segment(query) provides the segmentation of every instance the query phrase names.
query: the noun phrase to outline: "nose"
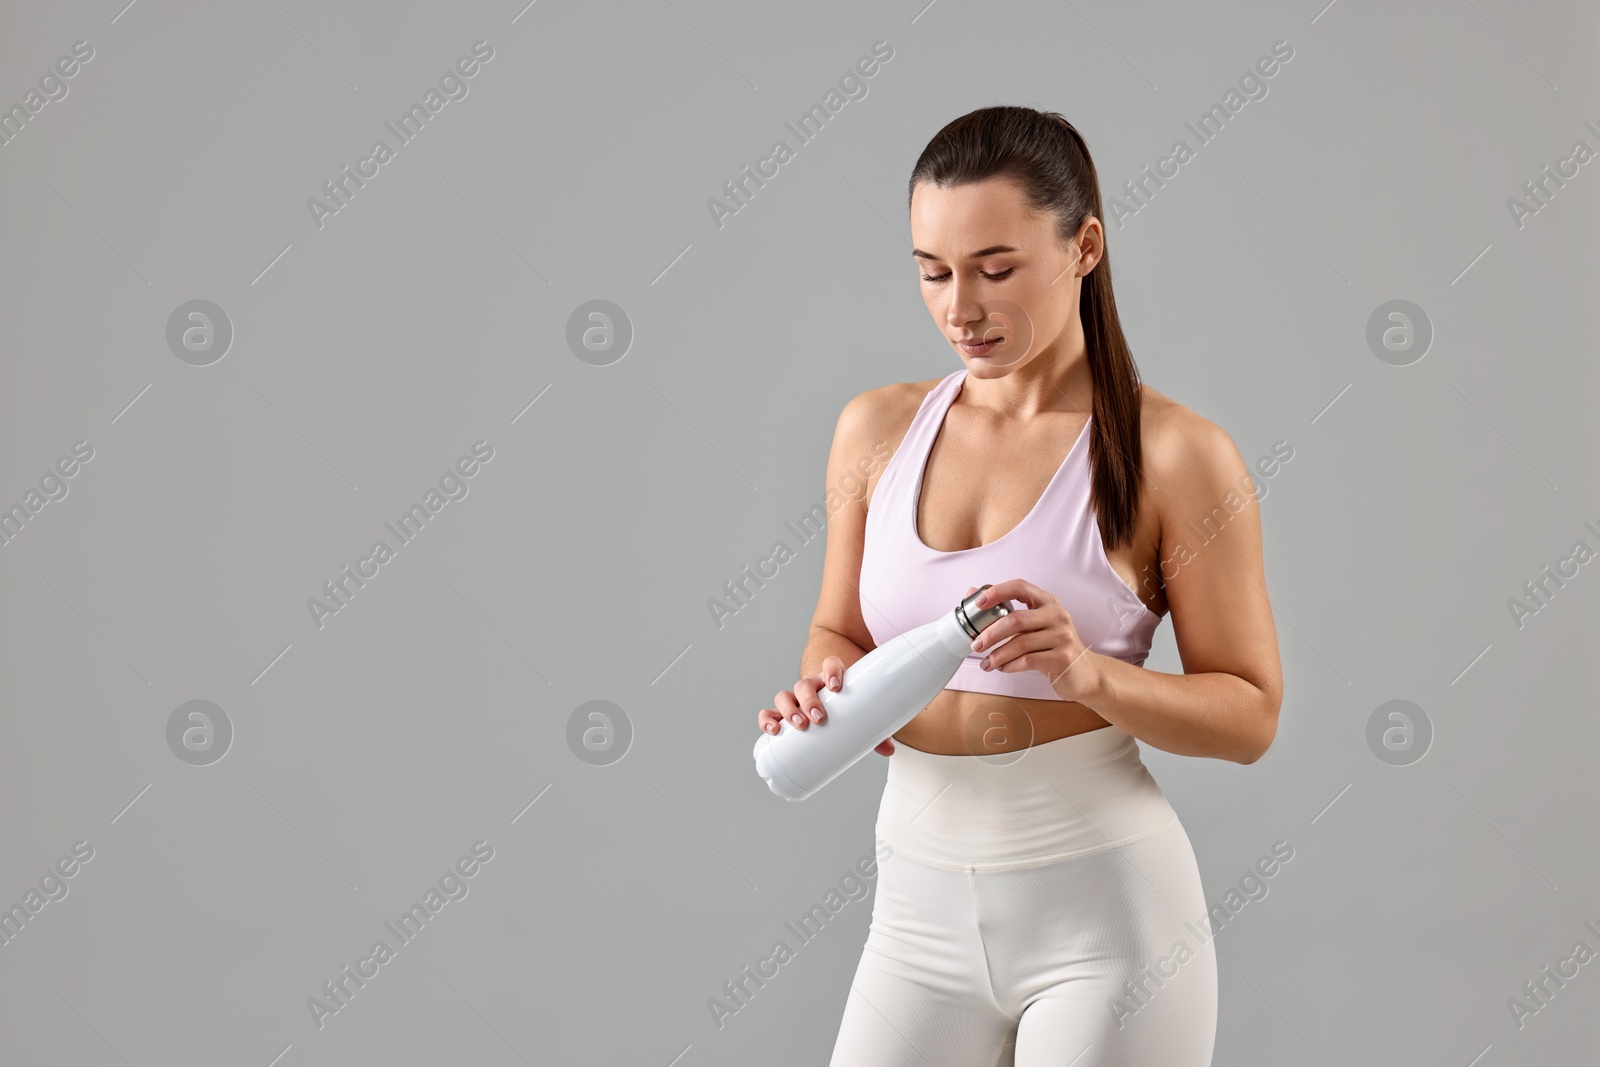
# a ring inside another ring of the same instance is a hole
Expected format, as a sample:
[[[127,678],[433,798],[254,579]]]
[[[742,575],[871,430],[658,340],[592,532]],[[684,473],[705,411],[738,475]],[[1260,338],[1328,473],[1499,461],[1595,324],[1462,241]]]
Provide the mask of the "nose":
[[[975,332],[968,329],[968,324],[983,322],[988,317],[976,297],[976,286],[960,281],[953,272],[948,287],[947,322],[953,329],[965,332]]]

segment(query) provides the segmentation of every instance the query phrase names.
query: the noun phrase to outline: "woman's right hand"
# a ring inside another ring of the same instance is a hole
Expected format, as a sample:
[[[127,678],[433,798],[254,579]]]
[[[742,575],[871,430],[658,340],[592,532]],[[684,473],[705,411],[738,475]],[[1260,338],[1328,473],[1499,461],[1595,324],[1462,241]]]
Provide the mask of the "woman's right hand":
[[[812,722],[826,721],[826,711],[816,696],[824,687],[831,692],[837,692],[841,688],[844,664],[838,656],[829,656],[824,659],[820,672],[800,678],[791,690],[779,691],[773,699],[777,707],[762,709],[758,716],[758,724],[763,731],[777,735],[782,720],[787,720],[797,729],[806,730]],[[891,739],[884,739],[873,750],[884,756],[892,755],[894,748]]]

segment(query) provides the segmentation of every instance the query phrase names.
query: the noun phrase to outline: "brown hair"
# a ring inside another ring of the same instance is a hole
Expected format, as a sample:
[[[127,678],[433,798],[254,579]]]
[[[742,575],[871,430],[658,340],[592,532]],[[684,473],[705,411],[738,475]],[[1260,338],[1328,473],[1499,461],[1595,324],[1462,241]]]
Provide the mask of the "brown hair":
[[[1060,114],[1021,106],[995,106],[977,109],[947,124],[930,140],[914,166],[908,186],[908,203],[919,181],[946,187],[975,183],[997,176],[1009,177],[1019,184],[1030,209],[1054,214],[1060,239],[1070,242],[1089,215],[1102,219],[1100,185],[1086,143],[1072,124]],[[1138,509],[1141,456],[1139,375],[1119,319],[1113,295],[1108,246],[1099,261],[1082,282],[1080,311],[1093,389],[1092,431],[1089,442],[1093,497],[1103,543],[1109,550],[1132,536]]]

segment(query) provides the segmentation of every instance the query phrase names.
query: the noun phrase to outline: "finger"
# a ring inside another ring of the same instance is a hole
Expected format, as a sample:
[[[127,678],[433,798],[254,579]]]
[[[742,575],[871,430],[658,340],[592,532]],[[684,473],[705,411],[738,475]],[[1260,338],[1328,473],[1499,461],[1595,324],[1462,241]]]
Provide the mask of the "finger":
[[[1004,671],[1009,664],[1012,670],[1024,670],[1033,668],[1015,665],[1016,660],[1033,652],[1039,652],[1053,646],[1053,640],[1046,631],[1036,630],[1014,636],[1003,645],[992,650],[984,659],[988,666],[980,668],[989,671]]]
[[[805,729],[809,724],[809,718],[801,711],[795,694],[791,691],[781,691],[774,697],[778,709],[781,713],[783,718],[799,729]]]
[[[874,751],[886,757],[892,755],[894,751],[894,746],[891,739],[886,739],[875,746]]]
[[[1054,624],[1057,612],[1071,625],[1072,619],[1071,614],[1059,597],[1023,579],[1018,579],[1001,584],[1010,588],[1006,598],[1014,602],[1007,616],[990,627],[996,626],[1008,619],[1015,617],[1015,632],[1048,627]],[[995,590],[1002,587],[997,585],[984,593],[985,606],[996,603]],[[1016,608],[1015,602],[1021,602],[1026,607]]]
[[[1013,617],[1025,614],[1021,612],[1011,612],[985,627],[973,641],[971,645],[972,652],[982,652],[999,644],[1022,625],[1022,619],[1012,623]]]
[[[758,726],[763,732],[777,734],[780,729],[781,718],[776,709],[761,709],[758,718]]]
[[[826,716],[825,709],[817,696],[818,690],[822,683],[822,678],[817,675],[810,675],[796,682],[794,693],[800,710],[814,722],[821,722]]]
[[[985,628],[973,642],[973,652],[980,652],[996,648],[1009,638],[1013,643],[1018,635],[1043,630],[1049,627],[1051,620],[1046,614],[1036,609],[1028,608],[1013,611]]]
[[[842,677],[844,666],[842,659],[837,656],[829,656],[823,661],[822,672],[827,681],[828,688],[834,691],[838,691],[842,684]]]
[[[981,609],[1005,600],[1016,600],[1030,607],[1039,607],[1048,595],[1036,585],[1024,579],[1017,578],[993,584],[980,595],[976,606]]]

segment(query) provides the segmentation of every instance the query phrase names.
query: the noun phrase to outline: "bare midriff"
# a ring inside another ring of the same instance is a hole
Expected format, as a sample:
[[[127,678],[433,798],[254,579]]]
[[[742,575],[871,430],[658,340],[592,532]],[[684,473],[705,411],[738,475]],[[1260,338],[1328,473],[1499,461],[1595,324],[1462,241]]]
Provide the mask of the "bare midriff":
[[[1082,703],[1007,696],[961,690],[945,689],[919,714],[892,736],[894,741],[925,752],[946,755],[986,755],[1009,752],[1110,725],[1104,718]]]

